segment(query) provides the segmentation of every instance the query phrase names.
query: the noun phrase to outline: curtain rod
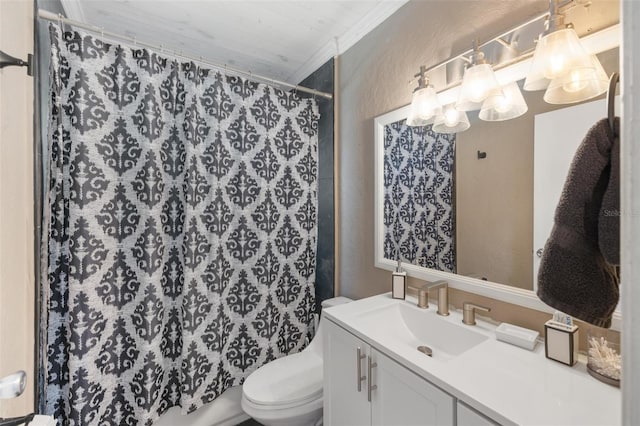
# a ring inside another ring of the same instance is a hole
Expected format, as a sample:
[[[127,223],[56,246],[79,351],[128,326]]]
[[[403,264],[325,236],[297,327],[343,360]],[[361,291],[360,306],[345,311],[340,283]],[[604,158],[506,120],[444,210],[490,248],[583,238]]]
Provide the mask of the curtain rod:
[[[247,76],[251,79],[259,80],[277,85],[282,86],[328,99],[333,99],[333,94],[306,87],[297,85],[252,73],[252,72],[237,69],[206,60],[201,57],[193,57],[174,50],[166,49],[161,45],[155,45],[138,41],[136,38],[108,31],[98,27],[78,21],[73,20],[42,9],[38,9],[38,17],[46,20],[59,22],[87,30],[97,34],[130,42],[137,46],[148,48],[170,56],[179,57],[205,64],[217,69],[231,72]]]

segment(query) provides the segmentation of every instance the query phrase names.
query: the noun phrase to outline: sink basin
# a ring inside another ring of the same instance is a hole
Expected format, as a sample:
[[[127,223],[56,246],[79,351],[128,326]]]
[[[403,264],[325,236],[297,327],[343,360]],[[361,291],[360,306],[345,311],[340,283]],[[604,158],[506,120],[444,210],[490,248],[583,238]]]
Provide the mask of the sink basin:
[[[458,356],[488,339],[485,335],[472,330],[472,327],[466,326],[461,323],[457,325],[448,318],[439,316],[432,310],[424,310],[405,304],[396,304],[357,315],[362,322],[362,326],[368,329],[373,334],[382,341],[391,342],[404,346],[408,345],[417,351],[419,346],[428,346],[432,351],[432,357],[436,359],[447,360]]]

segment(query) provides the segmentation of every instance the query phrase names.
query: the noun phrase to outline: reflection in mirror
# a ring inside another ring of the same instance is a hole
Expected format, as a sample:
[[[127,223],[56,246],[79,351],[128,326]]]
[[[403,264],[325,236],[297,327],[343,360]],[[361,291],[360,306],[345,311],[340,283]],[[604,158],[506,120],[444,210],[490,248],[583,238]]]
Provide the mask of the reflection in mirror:
[[[454,170],[455,134],[440,134],[433,131],[431,126],[420,127],[408,126],[404,120],[384,126],[384,211],[383,215],[384,229],[384,257],[442,271],[456,273],[454,217],[453,174]]]
[[[428,268],[486,280],[528,290],[534,290],[536,248],[534,244],[534,129],[537,115],[571,106],[547,104],[543,99],[544,92],[523,92],[529,109],[527,113],[512,120],[494,122],[480,121],[477,110],[469,113],[471,126],[468,131],[450,135],[435,133],[430,126],[408,128],[403,119],[384,125],[384,208],[382,214],[384,236],[382,240],[384,259],[401,261]],[[618,49],[601,52],[598,56],[608,75],[619,69]],[[581,117],[589,126],[606,115],[606,103],[600,99],[602,106],[595,108],[595,117]],[[565,123],[552,121],[548,126],[562,128]],[[543,164],[535,167],[545,173]],[[565,176],[559,176],[561,186]],[[584,134],[574,135],[581,140]],[[546,194],[543,189],[537,196]]]

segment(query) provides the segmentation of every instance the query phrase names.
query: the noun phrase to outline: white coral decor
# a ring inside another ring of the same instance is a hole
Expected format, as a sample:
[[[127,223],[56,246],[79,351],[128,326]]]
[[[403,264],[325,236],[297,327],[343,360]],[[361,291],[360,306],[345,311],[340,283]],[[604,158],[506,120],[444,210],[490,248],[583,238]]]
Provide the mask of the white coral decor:
[[[609,342],[603,337],[594,337],[590,336],[588,340],[589,346],[588,354],[589,358],[588,362],[591,369],[602,375],[609,377],[616,380],[620,380],[621,374],[621,355],[614,349],[609,346]]]

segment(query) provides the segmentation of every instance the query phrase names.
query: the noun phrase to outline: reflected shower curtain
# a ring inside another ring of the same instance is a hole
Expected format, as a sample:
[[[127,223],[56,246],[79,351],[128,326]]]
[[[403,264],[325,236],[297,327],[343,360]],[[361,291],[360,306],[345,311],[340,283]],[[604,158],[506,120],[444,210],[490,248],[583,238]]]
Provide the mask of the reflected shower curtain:
[[[454,219],[455,215],[454,202],[454,178],[455,134],[440,134],[433,131],[431,126],[417,127],[407,126],[403,120],[385,126],[384,143],[384,210],[383,214],[384,232],[384,258],[395,260],[448,272],[456,272],[455,238]]]
[[[317,226],[317,106],[314,100],[197,66],[194,62],[180,62],[143,50],[108,43],[79,31],[64,32],[52,24],[51,107],[49,135],[50,152],[43,246],[43,283],[44,411],[71,425],[100,425],[149,424],[170,407],[178,405],[189,412],[212,400],[266,362],[301,349],[309,335],[313,312]]]

